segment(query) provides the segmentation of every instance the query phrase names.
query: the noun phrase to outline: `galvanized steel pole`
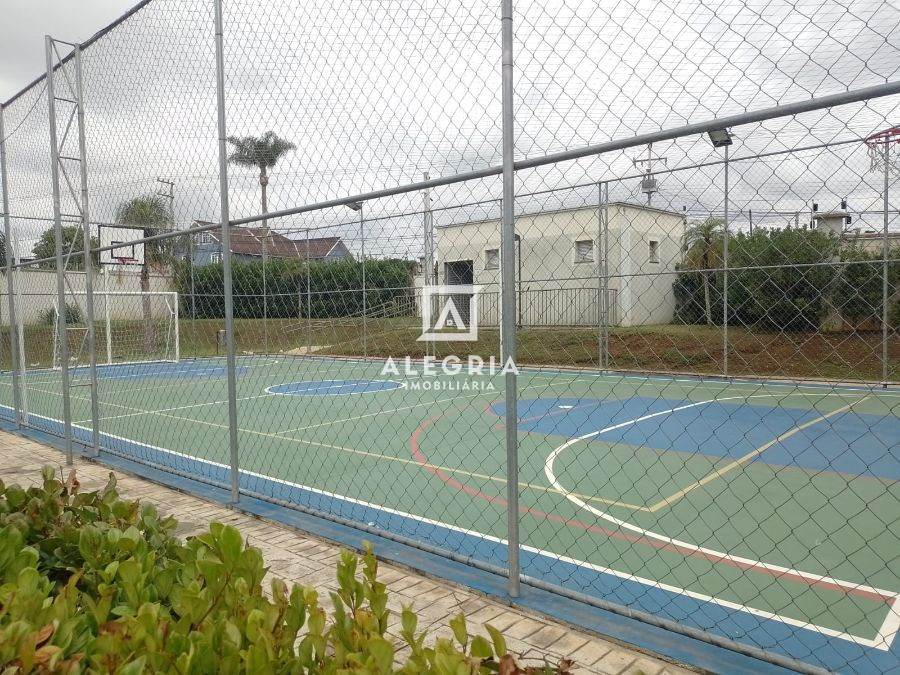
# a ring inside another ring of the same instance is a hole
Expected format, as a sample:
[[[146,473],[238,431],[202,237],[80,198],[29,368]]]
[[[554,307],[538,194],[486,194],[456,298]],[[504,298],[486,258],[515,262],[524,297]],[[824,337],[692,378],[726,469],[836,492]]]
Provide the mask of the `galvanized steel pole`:
[[[889,313],[888,308],[889,294],[889,241],[888,236],[889,212],[890,138],[884,144],[884,174],[883,197],[883,258],[882,281],[882,380],[883,386],[887,386],[889,371],[889,352],[888,348],[889,328]]]
[[[231,489],[231,503],[239,502],[239,471],[236,380],[235,344],[233,313],[232,276],[230,236],[230,223],[226,143],[225,92],[222,0],[213,0],[215,15],[215,46],[216,58],[219,167],[220,213],[224,292],[228,416]]]
[[[311,278],[310,255],[310,231],[308,227],[306,230],[306,300],[307,338],[307,347],[306,356],[311,355],[312,339],[312,329],[311,322],[312,318],[311,307]]]
[[[364,203],[360,202],[359,206],[360,220],[361,250],[362,276],[362,328],[363,356],[367,359],[367,302],[366,279],[366,259],[365,242],[364,219]]]
[[[725,156],[724,171],[724,222],[723,245],[723,359],[723,373],[726,378],[729,374],[728,351],[728,285],[729,281],[728,258],[729,230],[729,148],[727,144],[724,149]]]
[[[51,181],[52,185],[57,285],[57,325],[58,355],[60,359],[63,410],[64,444],[67,465],[73,465],[72,426],[70,403],[70,387],[67,336],[67,314],[65,288],[65,276],[62,234],[61,207],[59,172],[59,153],[56,124],[53,54],[53,39],[48,35],[45,40],[47,75],[47,89],[51,154]]]
[[[434,271],[434,239],[431,188],[424,188],[424,216],[423,220],[424,234],[423,286],[434,285],[433,275]],[[433,339],[426,337],[425,346],[425,356],[431,356],[435,355],[435,344]],[[423,172],[423,181],[430,181],[430,176],[429,172]],[[423,292],[422,299],[423,305],[420,311],[425,312],[424,304],[425,296]]]
[[[4,107],[0,104],[0,190],[2,190],[3,227],[5,244],[5,258],[9,322],[10,352],[10,364],[12,375],[14,414],[14,420],[17,428],[21,427],[22,417],[21,378],[21,364],[24,360],[24,355],[19,353],[19,343],[17,335],[18,327],[16,318],[15,285],[12,267],[13,257],[10,216],[6,145],[4,121]]]
[[[501,359],[505,365],[511,359],[515,364],[516,354],[516,284],[514,198],[514,168],[513,11],[512,0],[502,0],[502,136],[503,158],[502,184],[501,263]],[[515,372],[507,372],[505,376],[505,419],[507,470],[507,530],[508,552],[508,592],[511,597],[518,597],[520,593],[518,478],[517,405],[517,377]]]
[[[85,278],[87,338],[87,347],[89,354],[90,405],[91,413],[91,447],[95,456],[99,456],[100,448],[99,409],[98,390],[93,278],[93,270],[91,252],[91,241],[86,145],[81,47],[75,45],[75,81],[77,105],[77,119],[79,138],[81,204]],[[111,337],[107,335],[108,343]]]

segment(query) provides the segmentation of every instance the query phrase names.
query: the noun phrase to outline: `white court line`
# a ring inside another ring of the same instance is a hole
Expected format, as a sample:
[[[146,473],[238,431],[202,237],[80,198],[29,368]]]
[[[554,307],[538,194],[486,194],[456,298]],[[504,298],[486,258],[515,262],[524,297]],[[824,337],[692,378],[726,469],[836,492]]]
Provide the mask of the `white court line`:
[[[875,639],[860,638],[846,633],[831,632],[827,634],[845,638],[881,650],[888,650],[900,627],[897,614],[900,609],[900,593],[885,590],[863,584],[838,579],[754,560],[704,547],[642,528],[594,507],[571,493],[565,497],[577,506],[604,520],[648,538],[652,538],[677,547],[700,553],[708,557],[726,560],[751,568],[756,568],[779,574],[799,577],[807,580],[836,586],[849,590],[857,590],[892,599],[889,605],[888,613],[877,634]],[[777,397],[781,394],[761,394],[750,396],[736,396],[697,402],[653,413],[597,430],[572,439],[554,449],[545,460],[545,474],[552,486],[565,493],[566,491],[554,474],[554,463],[560,454],[577,443],[594,438],[604,433],[630,426],[649,419],[704,405],[730,400],[745,400],[749,398]],[[858,401],[845,406],[848,411]],[[839,409],[831,414],[846,411]],[[841,396],[837,393],[828,395]]]
[[[352,384],[348,384],[349,380],[320,380],[316,381],[307,381],[283,383],[271,385],[264,390],[271,395],[286,396],[303,396],[308,394],[315,395],[321,390],[326,389],[333,389],[352,388],[357,385]],[[358,391],[350,391],[327,394],[321,394],[325,396],[350,395],[389,392],[403,388],[403,384],[390,380],[359,380],[356,384],[383,383],[389,383],[397,385],[389,389],[378,389]],[[315,385],[328,382],[334,382],[339,384],[324,386],[315,386],[297,391],[276,392],[271,390],[277,387],[288,387],[293,385],[308,384]]]
[[[542,549],[521,544],[521,549],[552,560],[559,560],[618,578],[716,605],[814,632],[885,651],[889,648],[889,642],[877,638],[872,640],[855,636],[829,628],[729,601],[620,571]],[[307,491],[312,493],[409,519],[501,545],[508,546],[507,540],[433,519],[302,484],[273,477],[258,472],[241,470],[240,474]],[[103,432],[102,436],[129,443],[176,457],[230,471],[228,465],[160,447],[134,441],[130,439]],[[889,635],[895,635],[900,624],[900,617],[896,600],[890,608],[888,617],[882,626],[882,630],[894,630]],[[36,417],[60,424],[59,420],[35,414]],[[113,454],[129,457],[128,453],[113,450]],[[83,432],[90,432],[86,427],[78,426]],[[0,404],[0,407],[12,411],[11,407]]]

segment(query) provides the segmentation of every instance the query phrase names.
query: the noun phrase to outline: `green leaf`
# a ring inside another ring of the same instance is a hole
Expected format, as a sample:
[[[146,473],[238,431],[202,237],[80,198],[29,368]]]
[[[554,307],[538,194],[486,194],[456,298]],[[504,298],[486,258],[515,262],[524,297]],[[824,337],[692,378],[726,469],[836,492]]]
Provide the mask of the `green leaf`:
[[[467,632],[465,616],[461,613],[449,621],[449,625],[457,641],[465,651],[469,637]]]
[[[374,637],[367,642],[366,646],[375,664],[376,669],[382,673],[387,673],[391,672],[394,654],[394,649],[392,644],[386,639],[379,637]]]
[[[490,642],[481,635],[473,637],[470,653],[475,658],[486,659],[491,658],[494,654]]]
[[[493,644],[494,652],[498,658],[504,656],[508,653],[505,639],[501,632],[490,624],[486,624],[485,628],[491,636]]]
[[[230,569],[237,564],[240,557],[242,546],[242,539],[240,533],[235,527],[225,525],[222,530],[219,538],[223,560]]]

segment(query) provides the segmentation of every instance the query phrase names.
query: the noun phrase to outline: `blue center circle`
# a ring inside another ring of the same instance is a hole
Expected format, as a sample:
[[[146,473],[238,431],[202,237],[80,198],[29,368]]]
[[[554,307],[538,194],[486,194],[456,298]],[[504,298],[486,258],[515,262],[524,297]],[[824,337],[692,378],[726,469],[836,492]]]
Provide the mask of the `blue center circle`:
[[[402,383],[389,380],[317,380],[281,384],[270,386],[265,390],[269,393],[279,395],[306,396],[328,396],[362,394],[396,390],[403,387]]]

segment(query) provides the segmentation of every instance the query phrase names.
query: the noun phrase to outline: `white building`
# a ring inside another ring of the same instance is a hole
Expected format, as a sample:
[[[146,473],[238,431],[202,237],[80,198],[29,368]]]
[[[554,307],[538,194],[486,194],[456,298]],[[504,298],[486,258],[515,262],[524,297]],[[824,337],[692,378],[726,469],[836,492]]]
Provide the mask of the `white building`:
[[[681,246],[685,220],[681,214],[640,205],[620,202],[605,206],[606,226],[599,207],[589,207],[520,215],[516,216],[518,299],[518,324],[529,326],[597,325],[601,317],[601,297],[608,291],[610,324],[624,326],[671,323],[675,302],[672,288],[677,263],[681,261]],[[479,297],[479,325],[497,325],[499,320],[500,220],[493,220],[438,226],[435,230],[435,270],[437,284],[473,284],[485,286]],[[604,252],[608,257],[608,278],[602,276]],[[417,285],[424,281],[420,274]]]

